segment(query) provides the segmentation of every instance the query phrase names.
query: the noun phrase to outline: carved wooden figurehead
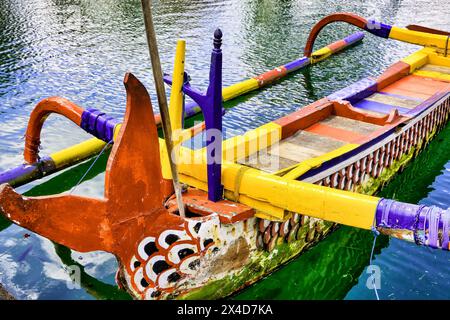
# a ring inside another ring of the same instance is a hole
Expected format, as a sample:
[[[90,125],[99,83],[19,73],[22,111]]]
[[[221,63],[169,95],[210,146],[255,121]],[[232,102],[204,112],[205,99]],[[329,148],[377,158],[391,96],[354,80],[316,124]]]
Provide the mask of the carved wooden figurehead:
[[[202,227],[204,222],[218,220],[217,216],[202,217],[194,219],[182,219],[178,214],[170,213],[163,205],[173,192],[171,181],[164,179],[162,175],[157,129],[149,95],[146,89],[136,77],[129,73],[125,77],[124,82],[127,94],[127,102],[125,118],[109,158],[106,170],[104,198],[98,199],[66,194],[62,195],[35,197],[25,197],[15,192],[13,188],[6,184],[0,186],[0,212],[13,222],[58,243],[78,251],[84,252],[100,250],[112,253],[117,256],[120,266],[119,278],[124,287],[136,298],[156,298],[164,291],[170,291],[174,284],[186,274],[194,272],[200,252],[212,244],[208,239],[208,227]]]

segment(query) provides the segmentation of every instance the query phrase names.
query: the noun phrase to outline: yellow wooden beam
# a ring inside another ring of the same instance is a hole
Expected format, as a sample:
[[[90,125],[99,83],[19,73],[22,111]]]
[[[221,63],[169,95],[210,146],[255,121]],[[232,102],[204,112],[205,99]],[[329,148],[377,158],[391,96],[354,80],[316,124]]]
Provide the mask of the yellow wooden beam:
[[[393,26],[389,34],[389,38],[394,39],[413,44],[429,47],[437,48],[441,49],[445,49],[447,45],[447,36],[434,34],[423,32],[415,31],[399,27]]]
[[[185,40],[180,39],[177,42],[174,65],[173,82],[171,87],[171,91],[169,109],[170,120],[172,128],[172,133],[182,129],[183,115],[183,95],[182,88],[184,80],[184,76],[185,52],[186,44]],[[175,146],[179,141],[174,141]]]

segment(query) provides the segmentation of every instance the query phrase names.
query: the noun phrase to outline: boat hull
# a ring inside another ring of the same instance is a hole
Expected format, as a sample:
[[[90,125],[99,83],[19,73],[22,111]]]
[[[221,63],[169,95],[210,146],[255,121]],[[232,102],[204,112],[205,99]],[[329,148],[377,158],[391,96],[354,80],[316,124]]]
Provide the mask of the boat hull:
[[[212,241],[200,257],[196,270],[189,275],[182,271],[183,277],[171,284],[160,285],[156,299],[215,299],[227,297],[266,276],[290,260],[298,256],[318,243],[337,228],[338,224],[302,215],[298,213],[289,213],[286,221],[274,221],[253,217],[235,222],[222,222],[215,213],[200,219],[210,219],[211,225],[209,233]],[[450,96],[448,93],[422,113],[414,118],[400,129],[392,132],[367,149],[307,180],[316,184],[372,195],[378,191],[420,153],[434,136],[446,125],[450,111]],[[133,296],[148,299],[154,298],[145,291],[130,292]],[[131,282],[135,274],[129,274],[122,268],[123,281]],[[398,236],[413,242],[413,235],[403,232]],[[191,222],[198,218],[186,218],[187,222]],[[385,234],[392,234],[393,230],[385,230]]]

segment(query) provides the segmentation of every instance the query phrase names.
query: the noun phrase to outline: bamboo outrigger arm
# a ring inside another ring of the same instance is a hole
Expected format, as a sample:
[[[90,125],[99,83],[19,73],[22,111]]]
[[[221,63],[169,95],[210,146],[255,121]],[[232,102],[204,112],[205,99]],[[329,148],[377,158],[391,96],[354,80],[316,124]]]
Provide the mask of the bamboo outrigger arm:
[[[386,24],[373,20],[368,20],[355,14],[342,12],[343,13],[335,13],[327,16],[318,22],[311,31],[306,44],[304,51],[305,56],[309,57],[312,55],[312,51],[315,40],[322,29],[329,24],[336,22],[346,22],[379,37],[385,38],[389,38],[426,47],[431,47],[443,52],[446,57],[450,48],[449,39],[450,35],[448,32],[419,26],[411,25],[406,28],[402,28]]]
[[[70,120],[87,132],[104,141],[109,142],[113,140],[114,132],[116,126],[119,122],[115,119],[96,109],[89,109],[85,110],[81,107],[66,99],[59,97],[52,97],[41,101],[33,110],[30,116],[25,137],[24,161],[28,164],[33,164],[39,161],[40,134],[45,121],[50,114],[55,113],[61,115]]]

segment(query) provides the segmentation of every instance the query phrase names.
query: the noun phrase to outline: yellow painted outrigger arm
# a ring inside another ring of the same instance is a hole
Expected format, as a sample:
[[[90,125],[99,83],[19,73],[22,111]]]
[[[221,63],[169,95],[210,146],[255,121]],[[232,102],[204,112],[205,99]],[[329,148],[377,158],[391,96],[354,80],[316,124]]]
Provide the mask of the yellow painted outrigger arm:
[[[450,33],[443,31],[417,26],[413,26],[415,30],[393,26],[373,20],[369,20],[352,13],[340,12],[342,13],[335,13],[327,16],[318,22],[312,29],[307,41],[304,52],[307,57],[311,56],[314,43],[320,31],[329,24],[336,22],[345,22],[351,24],[360,28],[379,37],[393,39],[408,43],[422,46],[432,48],[445,56],[447,56],[449,52],[450,38]]]
[[[389,38],[412,44],[419,45],[426,47],[430,47],[438,49],[440,52],[448,53],[450,43],[449,42],[449,36],[442,35],[410,30],[408,29],[392,26],[389,34]]]

